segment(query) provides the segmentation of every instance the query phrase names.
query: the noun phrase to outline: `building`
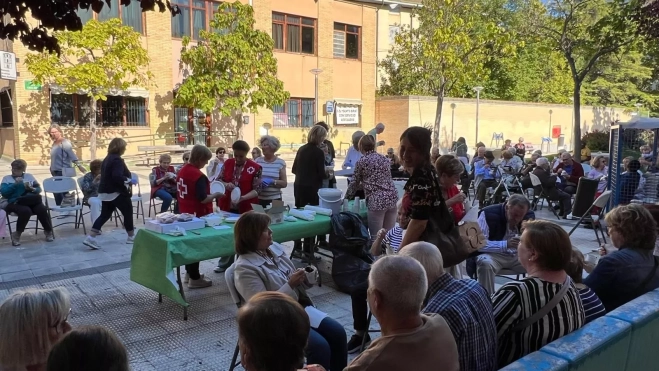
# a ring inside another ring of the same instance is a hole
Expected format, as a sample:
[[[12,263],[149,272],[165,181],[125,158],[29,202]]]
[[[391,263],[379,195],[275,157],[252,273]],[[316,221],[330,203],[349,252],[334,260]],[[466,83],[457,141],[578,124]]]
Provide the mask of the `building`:
[[[326,120],[333,129],[331,135],[337,149],[347,150],[352,133],[357,130],[369,131],[375,124],[375,108],[377,31],[382,7],[387,7],[388,2],[323,0],[240,0],[254,7],[256,27],[269,33],[273,38],[278,66],[278,75],[292,98],[282,106],[244,114],[248,122],[243,131],[244,139],[253,145],[260,135],[267,133],[279,137],[286,151],[305,143],[309,127],[319,120]],[[200,29],[209,27],[209,21],[220,2],[212,0],[176,0],[182,13],[173,18],[168,13],[152,12],[139,13],[138,3],[119,7],[120,0],[112,0],[112,8],[106,8],[99,14],[88,11],[79,13],[82,20],[94,18],[100,20],[116,17],[143,34],[143,43],[151,59],[150,69],[155,75],[154,85],[147,89],[137,88],[117,93],[99,105],[98,154],[101,158],[109,139],[120,136],[129,140],[127,155],[138,154],[138,146],[177,144],[179,140],[201,142],[213,146],[230,144],[235,138],[235,126],[231,120],[186,107],[174,107],[172,103],[176,88],[183,78],[178,67],[182,36],[197,37]],[[63,126],[67,137],[73,141],[81,158],[88,159],[89,129],[85,126],[89,104],[85,95],[65,94],[58,87],[36,86],[22,61],[29,52],[20,42],[1,41],[0,49],[16,53],[18,76],[17,81],[0,81],[0,109],[2,120],[0,131],[0,149],[4,156],[23,158],[31,164],[48,164],[51,144],[44,132],[52,122]],[[205,137],[209,126],[212,137]]]

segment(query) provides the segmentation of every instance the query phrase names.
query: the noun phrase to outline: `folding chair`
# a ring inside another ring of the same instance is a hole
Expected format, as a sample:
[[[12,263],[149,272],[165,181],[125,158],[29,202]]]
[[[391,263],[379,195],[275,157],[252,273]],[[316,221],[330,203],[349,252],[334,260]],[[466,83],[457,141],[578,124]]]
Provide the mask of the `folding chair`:
[[[51,211],[62,212],[75,211],[75,218],[73,222],[65,222],[55,225],[53,224],[53,232],[56,227],[67,224],[74,224],[75,229],[79,229],[80,223],[82,221],[83,231],[86,236],[86,228],[84,220],[80,218],[82,211],[82,206],[79,195],[76,182],[73,178],[60,176],[55,176],[44,180],[43,185],[43,189],[45,194],[46,206],[52,224],[53,222]],[[67,193],[70,192],[74,192],[76,203],[72,206],[50,206],[47,195],[49,193]]]
[[[9,218],[10,216],[17,217],[17,214],[13,213],[6,213],[6,222],[9,230],[10,236],[12,232],[12,228],[11,226],[12,222]],[[36,215],[32,215],[35,217],[34,222],[35,222],[35,226],[34,230],[36,235],[38,232],[38,230],[43,230],[43,228],[39,227],[39,223],[38,219],[36,219]],[[29,219],[32,220],[32,217]]]
[[[240,309],[244,301],[238,292],[235,286],[234,272],[235,268],[235,264],[232,264],[225,272],[225,278],[229,291],[231,297],[236,305],[238,309]],[[240,365],[240,360],[238,360],[239,350],[239,346],[237,343],[234,352],[230,365],[229,371],[233,371],[236,367]]]
[[[118,222],[121,221],[123,226],[123,221],[121,220],[117,210],[115,208],[114,214],[115,224],[117,228],[118,226]],[[84,176],[77,178],[78,187],[80,188],[81,192],[82,190],[82,184]],[[81,222],[84,215],[90,214],[90,211],[89,211],[85,213],[81,212],[79,216],[79,223]],[[82,207],[87,206],[90,210],[90,206],[89,203],[84,200],[84,193],[83,196]],[[109,219],[112,220],[112,217]],[[93,225],[93,220],[92,223]]]
[[[131,177],[132,181],[131,186],[133,189],[133,195],[130,200],[134,203],[137,202],[136,209],[136,216],[138,220],[142,214],[143,223],[145,223],[145,216],[143,207],[143,203],[140,186],[139,181],[139,176],[135,173],[131,173]],[[137,187],[137,195],[135,195],[134,188]]]
[[[555,216],[556,218],[560,220],[559,216],[556,212],[553,202],[555,202],[548,199],[545,191],[540,180],[536,174],[529,173],[530,179],[534,189],[534,191],[539,188],[540,192],[537,196],[534,192],[534,199],[533,206],[534,212],[537,208],[538,202],[540,205],[541,210],[542,208],[542,199],[546,200],[547,203],[550,210]]]
[[[601,244],[600,237],[599,239],[598,231],[601,233],[604,243],[607,243],[605,236],[605,232],[602,225],[599,221],[604,217],[605,209],[609,202],[612,192],[611,190],[607,190],[600,195],[587,210],[582,216],[579,220],[574,226],[569,233],[570,236],[581,223],[581,222],[585,220],[588,222],[590,222],[598,242],[598,244]],[[589,212],[595,207],[599,207],[598,221],[594,220]]]
[[[368,328],[367,333],[377,333],[382,331],[380,330],[372,330],[371,331],[370,326],[372,319],[372,313],[369,309],[369,311],[367,319],[367,324]],[[366,336],[364,336],[362,340],[361,347],[360,345],[359,353],[363,352],[363,351],[365,347],[366,340]]]

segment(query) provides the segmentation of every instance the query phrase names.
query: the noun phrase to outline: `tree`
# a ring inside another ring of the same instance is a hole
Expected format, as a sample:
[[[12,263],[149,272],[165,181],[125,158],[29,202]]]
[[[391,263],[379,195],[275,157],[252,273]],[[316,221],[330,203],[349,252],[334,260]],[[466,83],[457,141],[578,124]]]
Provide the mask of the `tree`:
[[[504,49],[509,50],[504,29],[498,25],[495,19],[482,16],[486,10],[486,5],[479,0],[424,0],[417,13],[419,24],[418,28],[404,27],[398,35],[390,53],[380,64],[385,73],[380,94],[430,94],[437,97],[437,103],[433,134],[433,145],[440,147],[440,130],[443,101],[446,94],[470,82],[482,80],[486,75],[485,65],[491,55]]]
[[[110,6],[112,0],[2,0],[2,6],[0,6],[0,16],[6,22],[0,22],[0,39],[8,39],[14,41],[18,39],[31,50],[39,51],[60,52],[60,45],[52,31],[82,31],[83,25],[76,11],[80,9],[91,9],[96,12],[100,12],[103,6]],[[170,0],[132,0],[140,3],[142,11],[154,10],[157,4],[159,11],[171,10],[172,15],[180,13],[178,7],[170,5]],[[119,0],[117,4],[129,5],[131,0]],[[34,26],[28,22],[29,18],[37,19],[38,23]]]
[[[277,105],[283,105],[289,97],[283,86],[283,82],[277,78],[277,61],[273,54],[273,40],[267,33],[254,28],[253,8],[237,1],[232,4],[222,2],[210,23],[212,31],[200,31],[200,41],[194,46],[188,36],[184,38],[181,53],[180,67],[186,75],[175,96],[174,103],[180,106],[200,109],[207,113],[217,110],[225,117],[235,117],[238,138],[242,138],[242,113],[246,111],[256,113],[260,107],[272,108]]]
[[[89,127],[90,131],[90,155],[92,160],[96,158],[96,134],[97,104],[99,100],[106,100],[112,91],[125,90],[131,87],[148,87],[153,76],[147,69],[150,61],[147,52],[142,46],[140,33],[134,31],[132,27],[122,25],[121,20],[116,18],[103,22],[91,20],[79,31],[58,31],[53,34],[61,47],[61,54],[46,52],[29,54],[25,61],[28,71],[34,75],[33,81],[40,84],[54,84],[62,88],[66,93],[76,94],[82,91],[90,97]]]
[[[530,21],[529,33],[533,34],[546,40],[552,47],[563,55],[570,69],[573,85],[574,113],[574,138],[581,138],[581,120],[580,116],[581,90],[584,82],[600,60],[615,53],[624,53],[637,38],[638,23],[634,19],[637,1],[615,0],[550,0],[542,3],[538,0],[528,0],[525,12],[529,17]],[[573,145],[575,153],[580,153],[581,142],[576,139]]]

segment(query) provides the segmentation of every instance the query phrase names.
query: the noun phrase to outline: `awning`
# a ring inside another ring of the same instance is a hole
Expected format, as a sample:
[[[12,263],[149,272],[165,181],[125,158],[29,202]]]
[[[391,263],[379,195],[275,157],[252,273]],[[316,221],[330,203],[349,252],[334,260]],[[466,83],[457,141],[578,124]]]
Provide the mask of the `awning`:
[[[149,98],[149,91],[144,89],[136,88],[128,88],[127,90],[115,89],[110,89],[106,95],[115,96],[125,96],[134,97]],[[61,87],[57,85],[53,84],[48,86],[52,94],[67,94],[67,92]],[[81,94],[87,94],[87,91],[80,90],[76,93]]]
[[[359,99],[349,99],[339,98],[335,98],[334,100],[335,104],[348,105],[359,105],[361,106],[363,104],[361,100]]]
[[[626,122],[620,122],[619,124],[621,128],[626,129],[655,129],[659,128],[659,118],[653,118],[633,117],[630,121]]]

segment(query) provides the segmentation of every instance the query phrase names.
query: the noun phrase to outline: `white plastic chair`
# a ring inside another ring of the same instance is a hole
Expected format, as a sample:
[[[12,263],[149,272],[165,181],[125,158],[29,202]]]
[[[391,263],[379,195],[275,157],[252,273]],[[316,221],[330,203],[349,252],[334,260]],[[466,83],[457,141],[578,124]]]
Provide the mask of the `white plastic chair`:
[[[235,268],[235,262],[225,272],[225,278],[229,291],[230,295],[237,307],[237,309],[241,307],[244,301],[238,292],[235,286],[234,272]],[[239,348],[237,343],[234,352],[230,365],[229,371],[233,371],[236,367],[240,365],[240,361],[238,360]]]
[[[584,219],[588,219],[591,223],[592,228],[596,236],[599,245],[601,242],[598,234],[598,230],[601,233],[603,242],[607,243],[604,230],[601,223],[599,221],[604,217],[605,209],[608,204],[612,194],[612,190],[606,190],[598,197],[569,232],[569,235],[571,235],[581,223]],[[599,208],[598,220],[594,220],[590,213],[594,207]]]
[[[114,211],[115,226],[118,227],[118,221],[120,221],[121,220],[117,210],[116,208]],[[82,188],[84,176],[82,176],[77,178],[77,182],[78,186],[82,193]],[[82,213],[81,211],[79,218],[79,222],[81,221],[84,215],[90,214],[90,210],[86,213]],[[90,205],[86,202],[84,200],[84,192],[83,194],[83,201],[82,203],[83,209],[85,205],[86,206],[90,209]],[[110,221],[112,221],[112,217],[111,216]],[[92,225],[93,223],[95,221],[92,221]],[[122,220],[122,225],[123,225],[123,221]]]
[[[86,235],[86,227],[83,219],[79,219],[82,212],[82,206],[78,191],[76,180],[70,177],[56,176],[44,180],[42,187],[45,195],[46,205],[53,229],[53,232],[56,227],[67,224],[74,224],[75,229],[79,229],[80,222],[82,222],[84,235]],[[76,201],[75,205],[66,207],[54,205],[53,206],[49,205],[48,197],[47,193],[67,193],[73,191]],[[53,219],[50,211],[63,212],[75,211],[75,218],[73,222],[65,222],[55,225],[52,223]]]
[[[143,223],[145,223],[145,215],[143,207],[143,203],[140,186],[139,181],[139,176],[135,173],[131,173],[131,179],[132,181],[131,186],[133,191],[133,195],[130,200],[134,203],[137,202],[136,209],[136,216],[138,220],[142,214]],[[137,189],[137,195],[135,195],[135,186]]]

